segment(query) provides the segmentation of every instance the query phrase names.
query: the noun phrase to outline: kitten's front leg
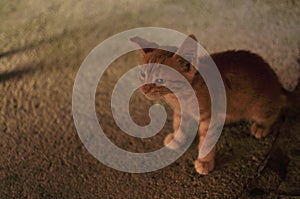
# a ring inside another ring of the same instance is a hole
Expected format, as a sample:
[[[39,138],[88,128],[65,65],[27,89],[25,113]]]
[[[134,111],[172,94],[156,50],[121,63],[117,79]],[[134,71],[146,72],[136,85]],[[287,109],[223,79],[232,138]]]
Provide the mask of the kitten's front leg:
[[[181,118],[181,114],[180,111],[174,110],[173,119],[173,127],[174,133],[171,133],[166,136],[164,140],[164,145],[169,148],[173,150],[175,150],[179,148],[180,147],[180,143],[184,140],[178,140],[178,137],[171,145],[170,143],[174,138],[179,130]]]
[[[194,163],[195,168],[198,173],[202,175],[205,175],[209,173],[209,171],[213,170],[214,166],[214,159],[215,151],[215,147],[203,158],[198,158]],[[208,121],[203,121],[205,122],[201,122],[199,127],[200,141],[198,147],[199,153],[202,146],[209,127],[210,122]]]

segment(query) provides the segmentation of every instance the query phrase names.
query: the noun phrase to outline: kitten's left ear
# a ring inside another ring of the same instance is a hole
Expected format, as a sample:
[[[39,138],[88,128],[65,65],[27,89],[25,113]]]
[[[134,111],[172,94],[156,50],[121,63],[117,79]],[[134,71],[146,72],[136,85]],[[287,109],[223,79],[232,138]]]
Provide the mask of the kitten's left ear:
[[[153,42],[150,42],[140,37],[136,36],[132,38],[129,39],[133,42],[136,43],[142,48],[144,56],[147,53],[151,52],[155,49],[159,47],[159,45]]]
[[[188,37],[186,38],[174,56],[174,57],[179,58],[181,56],[185,59],[191,63],[192,63],[193,66],[197,66],[197,41],[196,37],[192,34]]]

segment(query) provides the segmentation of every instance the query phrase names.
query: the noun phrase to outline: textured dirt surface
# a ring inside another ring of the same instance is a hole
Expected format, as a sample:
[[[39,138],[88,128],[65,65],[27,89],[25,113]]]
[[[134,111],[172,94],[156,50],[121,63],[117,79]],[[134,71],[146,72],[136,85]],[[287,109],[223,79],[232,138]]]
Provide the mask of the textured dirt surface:
[[[196,141],[182,157],[167,167],[154,172],[139,174],[124,173],[105,166],[88,153],[77,134],[71,113],[72,88],[77,70],[84,59],[96,45],[111,35],[131,28],[147,26],[157,26],[174,29],[187,34],[194,33],[209,53],[230,49],[245,49],[258,53],[270,63],[286,89],[293,90],[300,76],[300,55],[299,51],[300,41],[300,5],[298,1],[248,1],[243,3],[235,1],[215,1],[211,2],[195,1],[138,1],[124,1],[120,3],[88,1],[47,1],[32,0],[20,2],[5,0],[0,2],[0,129],[0,198],[299,198],[300,191],[300,115],[290,115],[279,119],[273,132],[267,138],[256,140],[250,136],[249,124],[244,122],[225,127],[217,145],[216,168],[212,173],[206,176],[200,176],[194,171],[193,162],[197,155]],[[116,145],[130,151],[141,152],[154,150],[162,146],[163,139],[172,129],[171,112],[168,107],[168,119],[162,132],[150,139],[137,139],[124,134],[115,124],[111,114],[109,97],[114,84],[123,73],[140,62],[139,53],[131,53],[115,61],[100,80],[95,102],[99,121],[107,135]],[[132,98],[130,108],[133,119],[139,124],[146,124],[148,119],[148,109],[152,103],[136,92]]]

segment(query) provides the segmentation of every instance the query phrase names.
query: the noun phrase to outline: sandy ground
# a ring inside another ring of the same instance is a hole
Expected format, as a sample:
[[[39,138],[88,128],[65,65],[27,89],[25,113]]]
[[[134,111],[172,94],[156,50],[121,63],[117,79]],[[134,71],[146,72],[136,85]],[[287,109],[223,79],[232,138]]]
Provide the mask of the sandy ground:
[[[83,145],[77,134],[71,113],[72,88],[77,70],[84,59],[96,45],[111,35],[131,28],[147,26],[156,26],[175,29],[187,34],[194,33],[209,53],[230,49],[245,49],[258,53],[270,63],[286,89],[293,90],[300,76],[300,2],[291,0],[279,1],[207,1],[135,1],[131,0],[113,3],[109,1],[49,1],[31,0],[27,1],[3,0],[0,4],[0,96],[1,101],[0,118],[0,198],[289,198],[296,198],[300,196],[300,115],[280,118],[273,133],[262,140],[256,140],[250,136],[248,123],[242,123],[226,127],[217,145],[216,168],[212,173],[206,176],[200,176],[194,171],[193,162],[197,155],[196,141],[182,157],[166,168],[153,172],[141,174],[124,173],[105,166],[90,155]],[[109,94],[118,78],[129,69],[139,63],[140,57],[138,53],[132,53],[115,61],[100,81],[96,98],[96,107],[99,121],[107,135],[115,144],[127,150],[138,152],[154,150],[162,146],[164,136],[172,130],[171,112],[168,107],[169,118],[162,132],[150,139],[135,139],[121,132],[114,122],[111,114]],[[138,93],[134,94],[130,108],[133,119],[139,124],[147,124],[148,107],[152,104]]]

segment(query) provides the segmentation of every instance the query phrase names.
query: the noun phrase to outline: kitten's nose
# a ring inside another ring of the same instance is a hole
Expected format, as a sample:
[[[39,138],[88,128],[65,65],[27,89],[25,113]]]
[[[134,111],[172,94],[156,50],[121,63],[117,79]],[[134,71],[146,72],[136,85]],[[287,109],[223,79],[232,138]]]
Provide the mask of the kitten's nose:
[[[153,83],[151,84],[146,84],[141,87],[141,91],[145,94],[149,93],[154,86],[156,84]]]

